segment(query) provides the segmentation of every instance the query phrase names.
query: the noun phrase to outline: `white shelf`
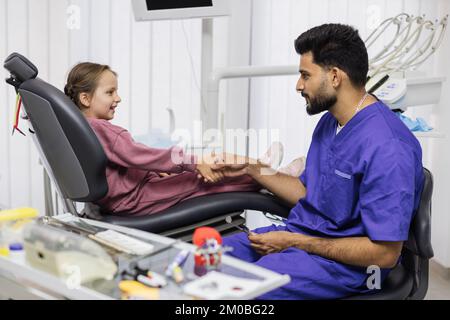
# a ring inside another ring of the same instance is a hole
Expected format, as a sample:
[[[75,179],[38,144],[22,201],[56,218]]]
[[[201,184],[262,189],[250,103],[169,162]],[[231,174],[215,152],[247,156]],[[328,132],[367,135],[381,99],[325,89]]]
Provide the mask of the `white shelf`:
[[[442,85],[445,80],[445,77],[424,77],[420,78],[407,78],[407,93],[400,103],[404,106],[411,107],[418,106],[435,104],[439,103],[440,98],[442,89]]]
[[[418,138],[445,138],[446,136],[445,134],[440,132],[435,131],[431,131],[429,132],[413,132],[414,135]]]

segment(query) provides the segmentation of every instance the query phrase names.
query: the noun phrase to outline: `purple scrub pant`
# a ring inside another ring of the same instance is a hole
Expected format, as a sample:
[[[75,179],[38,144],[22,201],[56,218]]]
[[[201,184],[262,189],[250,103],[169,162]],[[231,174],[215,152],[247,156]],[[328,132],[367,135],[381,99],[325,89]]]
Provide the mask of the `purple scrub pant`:
[[[281,274],[288,274],[292,280],[287,284],[271,291],[258,297],[258,299],[270,300],[315,299],[336,299],[355,294],[357,291],[340,282],[337,276],[331,273],[332,268],[327,260],[315,255],[311,255],[302,250],[295,248],[289,248],[277,253],[270,254],[262,256],[252,249],[249,241],[245,233],[240,233],[228,237],[224,237],[223,244],[234,249],[227,254]],[[273,225],[268,227],[259,228],[253,231],[259,233],[264,233],[272,231],[287,231],[285,226],[277,226]]]

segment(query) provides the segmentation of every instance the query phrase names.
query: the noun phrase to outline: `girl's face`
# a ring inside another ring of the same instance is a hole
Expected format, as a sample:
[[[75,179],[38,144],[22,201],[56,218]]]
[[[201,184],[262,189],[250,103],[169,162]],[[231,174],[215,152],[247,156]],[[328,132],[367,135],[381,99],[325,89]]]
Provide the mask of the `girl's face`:
[[[118,88],[118,83],[117,78],[111,71],[104,71],[100,77],[96,90],[91,96],[87,94],[83,93],[80,96],[80,100],[85,107],[84,114],[88,117],[99,119],[110,120],[114,118],[115,109],[121,101],[121,99],[117,92]]]

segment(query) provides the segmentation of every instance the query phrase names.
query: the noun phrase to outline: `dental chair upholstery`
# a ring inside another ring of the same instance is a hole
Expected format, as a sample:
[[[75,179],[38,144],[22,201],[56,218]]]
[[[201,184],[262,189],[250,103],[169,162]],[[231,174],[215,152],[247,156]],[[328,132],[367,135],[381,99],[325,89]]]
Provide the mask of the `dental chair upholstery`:
[[[60,195],[65,201],[66,209],[74,214],[79,214],[72,202],[86,203],[88,216],[111,223],[188,240],[194,229],[199,226],[206,225],[214,226],[223,234],[238,230],[233,226],[224,222],[225,217],[229,215],[233,216],[233,225],[245,222],[239,215],[246,209],[262,211],[276,215],[287,216],[290,208],[271,195],[255,192],[235,192],[210,195],[194,198],[184,201],[164,211],[147,216],[131,217],[124,213],[111,215],[92,204],[106,195],[108,188],[105,172],[107,161],[104,151],[95,134],[75,104],[61,91],[37,77],[39,71],[29,60],[17,53],[13,53],[5,59],[4,66],[12,76],[6,81],[15,87],[21,96],[28,120],[29,130],[37,147],[47,172],[52,179]]]
[[[100,215],[90,203],[102,198],[106,193],[108,188],[105,175],[107,159],[99,142],[89,125],[72,101],[59,90],[37,77],[38,71],[34,65],[21,55],[13,53],[5,60],[4,67],[12,74],[7,82],[15,87],[22,97],[29,124],[29,130],[41,155],[41,159],[62,197],[73,201],[87,203],[88,211],[96,211],[97,218],[107,222],[184,239],[189,239],[194,228],[201,225],[210,225],[216,227],[222,234],[230,232],[230,226],[224,223],[225,216],[232,215],[240,224],[239,215],[245,209],[258,210],[286,218],[291,208],[272,195],[255,192],[236,192],[208,195],[184,201],[162,212],[148,216],[130,217],[123,215],[111,215],[100,210]],[[428,287],[429,259],[434,256],[431,244],[431,198],[433,186],[432,174],[424,168],[425,182],[419,207],[413,219],[410,231],[409,240],[404,244],[402,260],[391,272],[382,284],[382,288],[371,293],[347,297],[348,300],[393,299],[424,299]],[[68,208],[74,214],[78,214],[74,208]]]

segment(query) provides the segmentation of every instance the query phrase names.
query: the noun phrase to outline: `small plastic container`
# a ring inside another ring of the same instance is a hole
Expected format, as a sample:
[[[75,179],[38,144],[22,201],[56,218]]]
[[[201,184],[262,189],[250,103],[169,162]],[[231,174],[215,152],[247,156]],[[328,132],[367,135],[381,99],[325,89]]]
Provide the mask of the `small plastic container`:
[[[5,257],[9,256],[9,251],[8,247],[5,246],[0,244],[0,257]]]
[[[5,257],[9,256],[9,250],[5,235],[5,233],[2,227],[1,222],[0,225],[0,257]]]
[[[19,208],[7,210],[0,210],[0,256],[8,257],[10,253],[9,245],[23,242],[22,241],[22,230],[25,225],[38,216],[38,211],[32,208],[25,207],[23,208]],[[15,251],[19,251],[16,248]]]
[[[9,259],[16,262],[17,263],[21,264],[25,264],[25,252],[22,244],[20,243],[13,243],[9,245]]]

